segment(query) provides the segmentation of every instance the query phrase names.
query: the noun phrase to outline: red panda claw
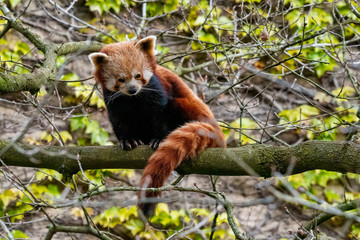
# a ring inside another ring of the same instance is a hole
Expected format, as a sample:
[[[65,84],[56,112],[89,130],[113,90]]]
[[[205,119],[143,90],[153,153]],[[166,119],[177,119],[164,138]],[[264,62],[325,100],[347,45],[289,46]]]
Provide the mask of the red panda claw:
[[[130,140],[126,140],[125,143],[125,149],[127,150],[131,150],[133,148],[130,142],[128,141]]]
[[[123,141],[119,141],[119,146],[121,150],[124,150],[124,142]]]
[[[123,150],[130,150],[136,147],[137,145],[135,141],[133,140],[120,140],[119,143],[120,148]]]
[[[156,149],[159,147],[161,140],[162,139],[153,138],[155,139],[151,139],[149,144],[151,148]]]

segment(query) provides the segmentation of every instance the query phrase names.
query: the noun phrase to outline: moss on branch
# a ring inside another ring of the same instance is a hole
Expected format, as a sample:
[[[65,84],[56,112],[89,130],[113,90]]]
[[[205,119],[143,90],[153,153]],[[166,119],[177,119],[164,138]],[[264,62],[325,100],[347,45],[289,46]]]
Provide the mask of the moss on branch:
[[[36,93],[42,85],[47,85],[50,79],[54,79],[56,75],[56,60],[58,56],[74,53],[98,51],[104,45],[98,42],[87,41],[79,42],[72,42],[60,44],[47,43],[36,34],[27,28],[12,14],[4,3],[0,2],[0,10],[5,14],[1,17],[7,20],[7,30],[13,28],[29,40],[38,50],[42,51],[45,55],[43,66],[37,69],[32,73],[27,74],[15,75],[0,73],[0,93],[10,93],[22,91],[29,91],[32,93]]]
[[[104,45],[104,44],[99,42],[93,41],[82,41],[78,42],[70,42],[62,44],[57,44],[57,46],[56,53],[59,55],[65,55],[73,53],[86,52],[95,52],[100,50]]]
[[[270,177],[275,170],[284,174],[288,172],[290,166],[292,169],[291,174],[299,173],[310,170],[321,169],[330,171],[359,173],[360,169],[360,145],[347,142],[309,141],[293,147],[282,147],[266,145],[248,145],[243,147],[223,149],[217,148],[208,149],[203,152],[197,157],[193,159],[185,161],[176,170],[181,174],[199,174],[222,175],[236,176],[243,175],[251,175],[251,169],[256,172],[256,175],[263,177]],[[154,151],[147,146],[142,146],[130,151],[125,151],[121,150],[116,146],[59,147],[55,146],[34,146],[16,143],[0,157],[5,164],[9,166],[16,166],[54,169],[61,172],[76,173],[79,169],[79,162],[83,169],[119,168],[132,169],[140,169],[145,166],[149,157]],[[0,151],[10,143],[0,140]]]

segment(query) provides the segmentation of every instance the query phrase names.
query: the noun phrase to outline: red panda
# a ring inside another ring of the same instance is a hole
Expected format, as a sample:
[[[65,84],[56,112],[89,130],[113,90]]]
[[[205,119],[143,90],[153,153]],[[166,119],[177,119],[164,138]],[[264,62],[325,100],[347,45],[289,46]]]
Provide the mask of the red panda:
[[[206,148],[213,147],[225,147],[224,136],[220,128],[208,106],[202,102],[178,76],[169,70],[157,65],[154,54],[156,37],[150,36],[138,41],[128,41],[106,45],[100,52],[90,54],[89,58],[94,66],[94,75],[96,80],[102,88],[110,122],[122,149],[128,150],[143,144],[149,144],[152,148],[157,149],[150,158],[141,178],[140,186],[145,187],[157,188],[162,186],[173,170],[185,159],[193,157]],[[156,205],[145,200],[137,204],[146,216],[152,215]],[[145,198],[153,198],[161,195],[160,191],[152,192],[145,192]]]

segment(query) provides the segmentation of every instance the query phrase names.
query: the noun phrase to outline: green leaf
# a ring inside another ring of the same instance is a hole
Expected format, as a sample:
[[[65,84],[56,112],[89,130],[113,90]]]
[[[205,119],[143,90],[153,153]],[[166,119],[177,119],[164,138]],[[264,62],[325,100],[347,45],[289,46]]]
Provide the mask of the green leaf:
[[[199,16],[198,16],[196,20],[193,24],[193,26],[199,26],[203,24],[204,24],[205,20],[205,16],[201,15]]]
[[[61,56],[57,57],[56,63],[56,67],[59,68],[64,64],[66,60],[65,56]]]
[[[41,138],[40,139],[45,141],[49,143],[53,140],[53,138],[50,133],[49,135],[45,130],[43,133],[42,131]]]
[[[218,18],[218,23],[219,23],[221,28],[224,29],[230,30],[234,30],[234,26],[233,23],[228,17],[224,16],[220,16],[219,20]]]
[[[301,113],[305,116],[308,117],[314,115],[318,115],[319,113],[319,109],[315,107],[308,105],[302,105],[298,108],[301,109]]]
[[[71,134],[67,131],[62,131],[61,130],[60,135],[62,138],[64,142],[71,141],[72,141],[73,138],[72,138]]]
[[[6,190],[0,195],[0,200],[2,201],[4,210],[7,206],[8,206],[10,202],[14,201],[23,196],[23,194],[20,190],[13,188],[11,188]]]
[[[336,201],[340,201],[341,199],[339,195],[332,190],[325,190],[324,192],[326,197],[328,201],[332,202]]]
[[[85,129],[90,123],[90,122],[87,117],[79,116],[78,117],[74,117],[70,119],[71,129],[72,132],[77,130],[78,129]]]
[[[27,54],[28,55],[30,54],[30,50],[31,50],[28,44],[27,44],[23,42],[17,41],[14,46],[14,52],[18,53],[19,55],[23,55]]]
[[[97,11],[101,15],[104,13],[102,12],[107,12],[111,10],[113,10],[117,13],[119,13],[121,4],[121,0],[86,0],[86,6],[89,6],[91,12],[92,11]]]
[[[11,232],[12,236],[16,239],[29,239],[29,238],[26,234],[19,230],[12,230]]]
[[[49,184],[47,189],[49,190],[47,192],[52,195],[52,196],[56,198],[60,198],[61,194],[58,189],[58,186],[51,184]]]
[[[344,86],[341,88],[339,88],[332,91],[333,94],[341,97],[350,97],[355,93],[355,89],[352,87],[348,86]]]
[[[9,0],[10,4],[12,8],[15,8],[17,4],[18,5],[21,1],[22,0]]]
[[[209,216],[210,212],[209,209],[199,208],[193,208],[189,211],[192,213],[196,216]]]
[[[299,10],[292,10],[294,11],[290,11],[287,15],[286,13],[285,19],[289,22],[290,29],[292,29],[296,27],[301,28],[303,25],[303,20],[302,22],[300,18],[302,14],[303,13]]]
[[[123,225],[125,226],[125,227],[130,230],[133,235],[135,235],[144,229],[144,224],[142,220],[138,219],[132,219]]]
[[[61,174],[55,170],[49,169],[40,169],[42,170],[38,170],[35,175],[37,181],[38,180],[42,180],[47,177],[48,177],[51,182],[53,178],[60,180],[62,179],[62,174]]]

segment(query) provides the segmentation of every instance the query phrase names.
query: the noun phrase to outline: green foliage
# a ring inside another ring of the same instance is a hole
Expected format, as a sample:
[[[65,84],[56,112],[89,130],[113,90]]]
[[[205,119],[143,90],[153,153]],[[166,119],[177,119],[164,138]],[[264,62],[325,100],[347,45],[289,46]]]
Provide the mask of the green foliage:
[[[302,45],[306,47],[301,52],[301,58],[297,59],[300,61],[309,62],[314,64],[314,69],[317,76],[320,77],[327,71],[333,71],[334,68],[337,67],[337,63],[331,55],[336,55],[342,59],[341,53],[339,52],[342,46],[335,46],[340,42],[334,35],[327,33],[315,39],[312,38],[297,45],[298,46]],[[299,40],[312,35],[317,31],[319,31],[334,23],[334,19],[330,12],[325,9],[315,7],[306,12],[299,9],[294,9],[286,14],[285,19],[288,20],[290,28],[294,34],[301,32],[305,34],[299,34],[295,39]],[[290,3],[294,7],[300,7],[311,1],[295,0],[297,1],[285,1],[285,4]],[[326,48],[310,47],[317,44],[329,44]],[[300,52],[298,50],[288,51],[294,56]],[[296,65],[288,65],[291,69],[295,69]],[[284,55],[284,59],[289,57]]]
[[[165,14],[175,10],[178,9],[180,1],[178,0],[164,0],[166,1],[162,1],[159,5],[159,2],[149,2],[146,7],[146,12],[148,17],[150,17]],[[188,1],[183,1],[186,2]]]
[[[0,72],[3,72],[7,74],[14,75],[29,73],[30,71],[23,66],[21,58],[25,55],[27,55],[31,56],[30,47],[26,43],[19,41],[8,41],[5,39],[0,39],[0,59],[2,62],[2,68],[0,68]],[[9,47],[12,46],[11,48]]]
[[[119,33],[119,30],[113,25],[107,25],[106,28],[108,32],[108,34],[118,41],[120,41],[119,42],[128,40],[134,38],[135,35],[132,33],[127,34],[123,33]],[[99,40],[104,43],[107,44],[112,43],[115,41],[107,36],[103,35],[99,35]]]
[[[330,203],[338,203],[344,201],[342,192],[339,192],[336,185],[340,183],[343,177],[343,174],[335,172],[331,172],[323,170],[314,170],[312,171],[308,171],[304,173],[300,174],[293,175],[288,177],[287,178],[289,182],[294,188],[299,189],[303,188],[300,195],[304,198],[308,200],[313,201],[314,199],[313,195],[318,198],[323,199]],[[334,186],[331,182],[337,182]]]
[[[289,182],[293,185],[294,188],[304,187],[304,188],[308,189],[315,185],[320,185],[318,186],[326,187],[329,181],[332,180],[338,179],[343,176],[342,175],[341,173],[325,171],[326,170],[316,170],[312,171],[308,171],[304,173],[300,174],[293,175],[288,177]]]
[[[40,169],[42,170],[38,170],[35,175],[36,180],[41,181],[46,179],[50,181],[50,182],[54,180],[62,180],[62,174],[61,174],[55,170],[49,169]]]
[[[78,82],[79,78],[76,74],[72,73],[68,73],[68,74],[62,76],[60,80],[69,81],[73,81],[68,83],[67,82],[67,86],[72,87],[74,90],[75,96],[71,95],[65,97],[65,99],[64,99],[66,103],[77,103],[81,102],[86,103],[91,106],[95,106],[98,108],[105,107],[105,104],[103,98],[95,91],[94,86],[89,85],[79,81]]]
[[[101,15],[104,13],[102,12],[107,12],[111,10],[113,10],[117,13],[119,13],[122,0],[86,0],[86,6],[89,6],[91,12],[92,11],[96,11]]]
[[[53,203],[53,200],[59,198],[60,193],[57,185],[51,184],[39,185],[34,183],[27,186],[27,190],[32,193],[31,195],[27,194],[15,188],[11,188],[0,192],[0,217],[9,216],[12,222],[23,219],[25,213],[33,209],[33,207],[28,204],[33,202],[30,198],[34,197],[41,200],[45,203],[49,203],[49,204]]]
[[[13,230],[10,232],[12,237],[15,239],[29,239],[29,238],[26,234],[19,230]],[[6,240],[8,239],[2,238],[0,238],[0,240]]]
[[[131,169],[96,169],[94,170],[88,170],[84,172],[86,179],[91,181],[91,183],[88,183],[89,189],[97,188],[102,190],[105,186],[104,185],[104,179],[113,175],[117,175],[120,177],[128,179],[129,178],[133,177],[135,174],[135,170]],[[83,178],[79,172],[78,177],[82,179]]]
[[[71,142],[73,140],[71,134],[67,131],[60,131],[59,134],[57,132],[51,133],[47,133],[49,132],[44,131],[41,136],[41,140],[45,141],[45,142],[49,143],[53,141],[55,142],[61,137],[62,140],[63,138],[64,143]]]
[[[216,7],[211,9],[207,0],[200,0],[196,6],[188,5],[187,4],[187,8],[190,12],[187,16],[186,22],[183,22],[177,26],[177,29],[182,32],[189,33],[194,29],[199,28],[196,32],[197,37],[200,41],[192,41],[192,48],[195,50],[206,49],[215,45],[219,43],[219,37],[228,34],[232,34],[232,30],[234,30],[234,26],[230,15],[224,14],[222,8]]]
[[[130,231],[134,238],[139,235],[144,239],[152,239],[153,233],[156,237],[159,240],[165,239],[177,232],[183,230],[188,225],[197,224],[206,218],[207,224],[199,230],[208,237],[211,235],[211,225],[214,217],[208,209],[194,208],[190,209],[190,213],[187,213],[184,209],[169,211],[168,206],[161,202],[157,207],[154,216],[150,219],[151,223],[161,227],[162,231],[154,230],[156,229],[150,230],[145,227],[143,221],[139,218],[136,206],[125,208],[113,207],[106,210],[93,218],[93,222],[105,228],[114,228],[118,225],[124,226]],[[227,223],[226,213],[221,213],[217,219],[217,228],[214,235],[214,239],[233,239],[233,234],[227,229],[222,226]],[[194,239],[203,239],[199,233],[193,232],[187,235],[187,238]]]
[[[234,139],[241,140],[241,145],[250,144],[256,143],[253,137],[251,137],[253,134],[253,130],[257,128],[257,124],[252,120],[248,118],[239,118],[237,119],[231,123],[229,127],[223,127],[222,129],[226,139]]]
[[[138,217],[137,209],[135,205],[132,207],[126,208],[112,207],[104,211],[99,215],[93,218],[94,223],[101,225],[102,227],[109,228],[113,228],[117,225],[123,224],[128,221],[137,217]],[[143,225],[140,227],[143,228]],[[133,228],[134,230],[134,225]]]
[[[294,109],[288,110],[284,110],[277,115],[280,117],[280,121],[279,124],[288,124],[292,123],[293,124],[299,121],[306,120],[310,118],[312,116],[317,115],[319,114],[319,110],[315,107],[307,105],[302,105],[298,107],[297,107]]]
[[[18,5],[21,1],[22,0],[9,0],[9,2],[12,8],[15,8],[17,4]]]
[[[87,117],[82,116],[78,116],[70,119],[70,126],[71,132],[73,132],[79,130],[84,130],[77,133],[79,134],[79,135],[77,139],[77,145],[80,146],[87,145],[89,136],[90,136],[90,144],[107,145],[112,145],[109,141],[109,133],[103,128],[101,128],[98,122],[94,120],[91,120]]]
[[[339,130],[339,126],[347,122],[351,123],[355,123],[359,120],[356,114],[357,110],[352,107],[348,107],[348,101],[340,99],[334,100],[338,102],[338,107],[335,109],[339,112],[330,116],[321,117],[315,117],[320,113],[318,109],[312,106],[306,105],[302,105],[294,109],[284,110],[277,115],[280,117],[279,125],[280,124],[290,127],[295,127],[299,129],[304,129],[306,126],[306,135],[308,139],[327,140],[335,140],[340,137],[343,138],[342,134]],[[332,93],[341,96],[350,96],[354,93],[354,89],[350,87],[343,87],[343,88],[334,90]],[[333,100],[329,99],[325,94],[319,94],[316,98],[320,101],[329,102]]]

